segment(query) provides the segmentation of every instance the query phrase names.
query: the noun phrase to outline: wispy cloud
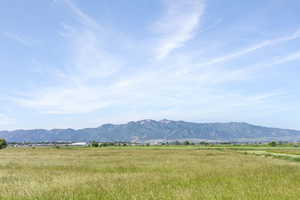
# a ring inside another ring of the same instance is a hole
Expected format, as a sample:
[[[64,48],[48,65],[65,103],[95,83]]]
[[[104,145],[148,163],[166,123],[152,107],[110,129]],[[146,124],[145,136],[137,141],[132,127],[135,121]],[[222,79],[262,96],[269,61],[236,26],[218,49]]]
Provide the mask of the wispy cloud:
[[[271,64],[272,65],[276,65],[289,62],[293,61],[298,60],[300,59],[300,51],[296,51],[298,52],[294,52],[286,56],[281,57],[277,57]]]
[[[72,0],[64,0],[65,3],[68,7],[75,15],[79,20],[81,23],[92,28],[94,28],[98,29],[100,27],[98,23],[91,17],[74,4]]]
[[[155,50],[157,60],[135,64],[142,65],[142,69],[137,68],[130,73],[121,73],[128,69],[123,60],[128,59],[108,50],[120,47],[108,48],[106,41],[114,40],[113,35],[109,38],[97,29],[100,27],[96,20],[82,10],[71,0],[65,0],[67,7],[73,12],[73,16],[80,22],[80,26],[63,24],[63,34],[70,47],[67,53],[65,67],[59,74],[62,80],[59,84],[38,90],[26,96],[22,96],[13,100],[19,104],[35,109],[43,113],[58,114],[90,113],[95,111],[122,107],[135,116],[139,116],[138,110],[143,110],[149,117],[154,116],[182,116],[186,113],[185,119],[193,112],[194,117],[200,113],[208,115],[212,112],[220,112],[239,107],[254,107],[259,104],[266,104],[267,100],[277,95],[271,91],[246,95],[230,93],[221,89],[223,85],[249,79],[249,68],[240,67],[235,69],[221,66],[202,68],[198,66],[206,66],[231,61],[239,57],[263,48],[299,38],[300,31],[288,36],[262,42],[225,56],[207,60],[203,62],[178,55],[171,54],[176,48],[180,48],[188,41],[192,39],[198,29],[205,6],[203,1],[166,1],[167,11],[161,21],[156,23],[155,27],[159,37],[159,45]],[[299,57],[299,53],[276,59],[278,64],[290,61]],[[141,48],[140,52],[146,49]],[[213,103],[216,107],[212,108]]]
[[[154,25],[154,31],[160,35],[159,43],[157,48],[155,49],[156,59],[163,59],[175,49],[182,47],[186,42],[193,38],[199,25],[202,16],[204,12],[204,0],[166,0],[165,2],[166,8],[166,12],[162,19]]]
[[[243,49],[239,51],[221,57],[217,57],[209,60],[209,61],[199,64],[199,66],[204,66],[227,62],[245,55],[263,48],[279,44],[283,42],[291,41],[292,40],[299,39],[300,37],[300,30],[297,30],[297,31],[290,35],[277,38],[271,40],[267,40],[254,45]]]
[[[16,42],[24,46],[31,46],[34,41],[23,36],[22,35],[9,32],[3,32],[2,35],[7,38]]]
[[[156,107],[164,108],[172,106],[183,106],[182,103],[186,103],[186,97],[192,97],[198,99],[205,95],[205,100],[216,98],[211,93],[210,88],[213,86],[243,79],[245,75],[243,71],[235,70],[205,70],[197,73],[189,74],[180,73],[180,66],[171,72],[167,64],[160,69],[152,70],[151,67],[147,70],[133,74],[124,75],[118,78],[118,74],[113,73],[113,79],[106,83],[105,78],[95,79],[91,78],[88,67],[79,77],[78,73],[65,75],[68,81],[65,84],[47,88],[37,92],[31,96],[15,99],[21,105],[37,109],[44,113],[61,114],[86,113],[92,112],[101,109],[118,106],[131,107]],[[196,104],[202,102],[198,100]]]
[[[204,28],[198,32],[203,33],[211,30],[216,28],[217,27],[222,23],[223,19],[221,18],[219,18],[219,19],[213,22],[213,23],[206,27],[202,27]]]
[[[49,88],[45,91],[36,93],[33,97],[25,98],[20,98],[14,100],[24,106],[33,108],[38,109],[43,113],[54,114],[63,114],[84,113],[88,113],[105,107],[109,105],[109,102],[104,102],[106,101],[101,99],[102,96],[99,91],[92,88],[87,88],[83,86],[77,86],[69,87],[63,86],[65,87],[55,87]]]
[[[84,12],[75,4],[70,0],[65,0],[67,7],[73,12],[73,16],[80,22],[81,26],[63,24],[63,31],[61,32],[69,46],[68,55],[64,68],[55,73],[61,80],[59,84],[35,92],[31,95],[13,99],[18,103],[27,107],[35,108],[40,110],[44,113],[55,114],[61,114],[82,113],[91,112],[105,107],[111,104],[111,100],[107,99],[107,79],[120,69],[121,60],[114,56],[105,50],[105,39],[102,33],[98,30],[99,25],[94,19]]]
[[[250,74],[254,74],[260,71],[265,70],[271,67],[275,67],[275,66],[295,61],[300,60],[300,51],[296,51],[298,52],[293,52],[283,56],[278,56],[271,58],[269,58],[265,61],[259,62],[255,64],[242,68],[241,71],[243,71],[246,73]]]

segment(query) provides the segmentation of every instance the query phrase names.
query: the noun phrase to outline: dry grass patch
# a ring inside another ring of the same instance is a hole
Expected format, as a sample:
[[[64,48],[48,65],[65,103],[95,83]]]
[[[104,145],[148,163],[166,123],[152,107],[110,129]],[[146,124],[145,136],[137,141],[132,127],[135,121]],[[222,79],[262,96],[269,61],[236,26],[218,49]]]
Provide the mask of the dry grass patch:
[[[159,150],[151,149],[125,149],[86,148],[78,149],[31,148],[23,149],[12,148],[0,151],[0,200],[12,200],[30,199],[40,200],[53,200],[70,199],[75,200],[92,199],[115,200],[120,199],[124,200],[129,199],[145,200],[156,199],[184,200],[199,199],[244,199],[264,199],[277,200],[290,199],[300,199],[300,166],[287,161],[242,154],[232,151],[203,150],[187,149],[163,149]]]

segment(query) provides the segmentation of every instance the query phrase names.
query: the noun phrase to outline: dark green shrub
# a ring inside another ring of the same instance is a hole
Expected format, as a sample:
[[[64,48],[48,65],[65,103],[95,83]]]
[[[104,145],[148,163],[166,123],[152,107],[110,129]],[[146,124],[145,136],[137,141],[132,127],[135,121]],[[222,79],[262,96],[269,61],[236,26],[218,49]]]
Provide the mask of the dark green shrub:
[[[273,141],[269,143],[269,146],[274,147],[278,144],[274,141]]]
[[[95,141],[94,140],[91,144],[92,147],[99,147],[99,143]]]
[[[0,149],[6,148],[7,147],[7,143],[5,139],[0,139]]]
[[[102,147],[115,146],[117,146],[112,142],[105,142],[103,143],[102,143],[98,146]]]

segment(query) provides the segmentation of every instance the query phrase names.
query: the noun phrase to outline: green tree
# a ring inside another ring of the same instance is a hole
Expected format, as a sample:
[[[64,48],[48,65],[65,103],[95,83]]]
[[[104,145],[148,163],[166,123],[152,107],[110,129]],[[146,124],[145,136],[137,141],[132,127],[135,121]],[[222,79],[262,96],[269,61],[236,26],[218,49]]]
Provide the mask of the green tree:
[[[269,146],[274,147],[278,144],[274,141],[273,141],[269,143]]]
[[[91,146],[94,147],[99,147],[99,143],[95,141],[92,141]]]
[[[0,149],[6,148],[7,147],[7,143],[5,139],[0,139]]]

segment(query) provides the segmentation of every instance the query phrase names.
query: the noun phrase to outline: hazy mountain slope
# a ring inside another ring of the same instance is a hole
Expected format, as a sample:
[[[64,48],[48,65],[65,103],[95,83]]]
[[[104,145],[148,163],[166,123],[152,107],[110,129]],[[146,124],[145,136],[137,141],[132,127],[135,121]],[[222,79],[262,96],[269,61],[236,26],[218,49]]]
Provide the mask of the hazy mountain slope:
[[[138,141],[143,142],[153,140],[169,140],[169,141],[190,139],[197,140],[231,141],[256,141],[279,140],[300,140],[300,131],[283,129],[271,128],[257,126],[245,123],[231,122],[233,123],[196,123],[180,121],[160,120],[162,121],[148,120],[141,120],[143,121],[131,122],[119,125],[107,124],[103,125],[97,128],[89,128],[76,130],[72,129],[59,129],[45,130],[41,129],[29,130],[0,131],[0,138],[4,138],[11,142],[31,142],[76,141],[90,141],[94,140],[99,141]]]

